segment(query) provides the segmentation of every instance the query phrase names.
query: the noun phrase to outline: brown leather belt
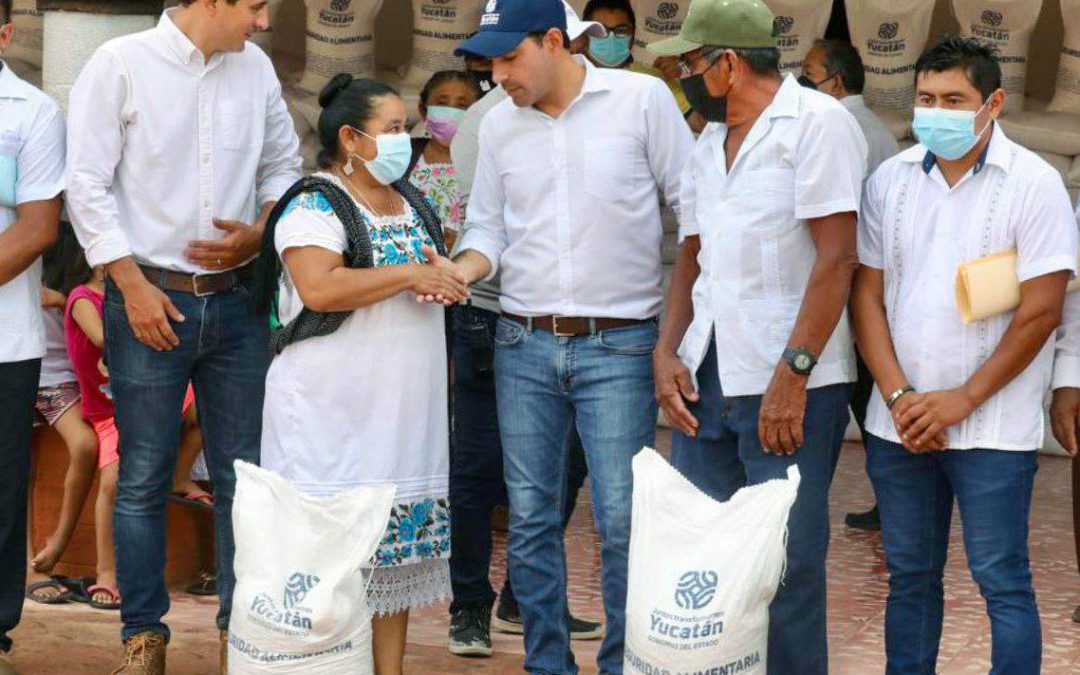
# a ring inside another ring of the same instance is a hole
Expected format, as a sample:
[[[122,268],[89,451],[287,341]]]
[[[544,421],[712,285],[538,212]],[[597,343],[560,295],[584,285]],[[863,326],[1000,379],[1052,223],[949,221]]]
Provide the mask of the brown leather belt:
[[[655,319],[631,319],[553,316],[553,315],[530,317],[526,317],[504,312],[501,316],[520,324],[530,330],[535,329],[540,329],[561,337],[570,337],[594,334],[598,332],[639,325],[655,321]]]
[[[140,264],[139,268],[150,282],[162,290],[189,293],[199,298],[229,291],[254,276],[258,261],[252,261],[243,266],[226,272],[203,274],[188,274]]]

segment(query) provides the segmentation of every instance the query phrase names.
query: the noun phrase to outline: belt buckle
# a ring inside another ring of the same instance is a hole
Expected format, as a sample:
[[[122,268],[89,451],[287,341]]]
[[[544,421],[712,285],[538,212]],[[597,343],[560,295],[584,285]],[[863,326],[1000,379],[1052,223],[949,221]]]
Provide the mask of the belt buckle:
[[[552,331],[554,336],[559,337],[574,337],[576,333],[564,333],[559,330],[559,321],[560,317],[552,315]]]
[[[192,277],[192,291],[194,296],[200,298],[207,297],[214,294],[214,291],[202,292],[199,288],[199,278],[212,276],[214,275],[204,275],[194,274]]]

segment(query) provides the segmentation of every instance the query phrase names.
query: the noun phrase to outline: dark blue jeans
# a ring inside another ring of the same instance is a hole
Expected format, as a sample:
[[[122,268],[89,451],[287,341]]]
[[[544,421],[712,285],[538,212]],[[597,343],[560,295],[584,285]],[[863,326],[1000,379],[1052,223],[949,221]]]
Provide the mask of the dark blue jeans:
[[[19,623],[25,596],[26,568],[26,535],[28,491],[34,406],[38,384],[41,359],[0,363],[0,651],[9,651],[13,643],[8,635]]]
[[[499,314],[472,306],[456,306],[453,313],[454,346],[453,441],[451,445],[450,490],[452,541],[450,564],[453,594],[450,613],[468,606],[492,607],[496,596],[490,582],[489,570],[492,551],[491,518],[494,507],[507,504],[502,449],[499,433],[493,364],[495,328]],[[572,515],[577,498],[588,472],[579,436],[574,429],[569,438],[566,498],[564,502],[564,527]],[[508,573],[501,593],[514,598]]]
[[[868,470],[879,504],[886,561],[890,576],[885,628],[888,675],[932,675],[935,671],[944,612],[943,572],[946,561],[954,499],[958,503],[963,524],[963,538],[970,571],[987,604],[992,636],[992,675],[1034,675],[1041,671],[1041,630],[1029,563],[1028,522],[1038,453],[979,449],[912,454],[901,446],[871,435],[868,450]]]
[[[526,654],[525,670],[533,674],[572,675],[578,672],[571,650],[566,592],[566,567],[562,505],[565,500],[567,463],[566,439],[572,426],[579,432],[589,470],[593,514],[601,542],[602,589],[607,629],[596,659],[601,675],[623,673],[626,590],[632,490],[632,460],[637,451],[655,441],[656,417],[651,355],[659,332],[655,321],[576,337],[559,337],[542,330],[532,330],[503,317],[496,326],[495,372],[505,476],[511,511],[508,551],[511,576],[524,624]]]
[[[767,667],[768,675],[828,675],[826,604],[826,558],[830,535],[828,497],[848,419],[851,385],[835,385],[808,390],[804,425],[804,444],[791,457],[764,453],[757,433],[762,396],[724,397],[719,380],[716,350],[713,342],[698,372],[700,401],[689,408],[700,424],[695,439],[675,431],[672,442],[672,464],[705,493],[720,501],[727,501],[739,488],[785,477],[788,466],[797,465],[801,475],[799,493],[788,519],[788,556],[785,576],[769,609],[770,616]]]
[[[105,305],[106,348],[120,441],[119,475],[114,520],[119,588],[124,599],[121,611],[123,639],[148,630],[170,635],[162,619],[170,607],[164,576],[166,545],[165,509],[173,478],[180,440],[182,403],[189,380],[194,387],[207,464],[215,492],[215,551],[219,599],[218,628],[227,629],[234,583],[233,564],[234,547],[231,515],[235,484],[233,461],[237,459],[259,463],[265,376],[270,360],[268,323],[256,316],[249,289],[241,285],[229,292],[201,298],[186,293],[168,292],[171,300],[186,320],[172,324],[181,344],[170,352],[158,352],[136,340],[129,324],[120,291],[111,282],[107,285]]]

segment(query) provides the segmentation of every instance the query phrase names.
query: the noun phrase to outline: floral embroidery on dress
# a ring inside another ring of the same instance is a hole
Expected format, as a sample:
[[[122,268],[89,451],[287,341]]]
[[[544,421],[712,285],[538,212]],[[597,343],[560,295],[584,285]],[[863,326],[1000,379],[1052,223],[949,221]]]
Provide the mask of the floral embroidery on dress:
[[[449,557],[450,551],[450,513],[447,498],[427,498],[412,502],[399,504],[393,507],[385,534],[375,555],[374,566],[378,567],[393,566]]]
[[[369,234],[372,244],[374,266],[398,265],[425,261],[422,251],[422,245],[436,246],[422,224],[422,220],[417,212],[410,208],[408,216],[392,216],[380,217],[369,221]]]
[[[421,157],[410,176],[410,182],[424,193],[430,202],[434,205],[444,227],[451,230],[459,231],[464,220],[464,202],[458,192],[456,173],[453,164],[429,164]]]
[[[313,211],[324,214],[333,214],[333,208],[327,198],[320,192],[313,192],[302,192],[291,200],[286,206],[279,220],[282,219],[296,209],[304,209]]]

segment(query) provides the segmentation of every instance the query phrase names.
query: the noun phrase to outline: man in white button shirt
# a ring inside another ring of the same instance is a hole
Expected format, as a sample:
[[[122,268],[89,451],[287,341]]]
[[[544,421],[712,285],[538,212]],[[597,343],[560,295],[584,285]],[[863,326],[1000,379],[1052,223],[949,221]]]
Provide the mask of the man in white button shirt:
[[[181,404],[189,381],[193,382],[215,495],[216,558],[223,654],[234,580],[231,512],[235,480],[233,460],[258,462],[264,381],[269,360],[268,325],[255,314],[249,291],[264,219],[280,195],[300,176],[298,141],[270,59],[246,39],[269,26],[266,0],[181,0],[180,7],[166,11],[155,29],[107,42],[89,60],[71,93],[68,174],[71,215],[90,264],[109,269],[105,303],[106,352],[122,450],[115,513],[115,529],[126,655],[150,654],[149,666],[138,666],[128,657],[126,672],[162,672],[169,633],[161,619],[170,606],[165,582],[165,504],[176,459]]]
[[[993,48],[973,39],[948,37],[922,55],[916,64],[916,104],[913,128],[920,143],[884,163],[867,184],[859,233],[859,268],[852,303],[859,345],[879,387],[868,412],[868,470],[879,504],[886,561],[890,575],[884,634],[889,673],[935,673],[944,609],[943,579],[954,500],[963,518],[964,545],[971,573],[987,603],[992,639],[991,672],[1027,675],[1040,673],[1041,629],[1029,564],[1028,521],[1038,450],[1043,445],[1043,401],[1051,379],[1054,349],[1053,334],[1061,319],[1065,288],[1077,265],[1077,226],[1060,174],[1038,156],[1008,139],[995,121],[1006,104],[1000,69]],[[957,308],[954,287],[958,264],[1009,250],[1016,252],[1021,301],[1015,311],[964,324]]]
[[[686,73],[682,85],[695,109],[710,122],[699,138],[682,179],[681,245],[654,363],[658,399],[677,430],[672,439],[672,464],[704,491],[722,502],[742,487],[784,477],[790,465],[798,465],[802,482],[788,522],[788,556],[785,579],[770,607],[768,670],[769,674],[824,675],[828,669],[825,559],[829,539],[828,494],[848,418],[847,408],[856,370],[846,308],[854,266],[856,217],[865,170],[866,144],[854,118],[835,99],[800,86],[794,76],[780,77],[773,14],[760,0],[693,0],[679,36],[650,45],[652,52],[679,57]]]
[[[862,94],[865,81],[864,65],[857,49],[847,41],[833,40],[817,40],[803,61],[799,82],[805,86],[828,94],[839,100],[856,119],[868,145],[867,178],[886,160],[899,152],[899,146],[894,136],[871,109],[866,106]],[[868,405],[874,389],[872,376],[856,350],[858,377],[852,396],[851,409],[865,441],[865,422]],[[865,512],[847,514],[845,521],[849,526],[869,530],[881,529],[877,506]]]
[[[64,122],[57,103],[18,77],[0,59],[0,675],[17,673],[7,656],[13,645],[9,634],[20,622],[26,575],[26,516],[34,403],[45,342],[40,305],[41,253],[55,241],[59,224],[65,153]],[[0,0],[0,58],[13,39],[11,0]]]
[[[506,481],[511,509],[509,549],[511,579],[524,622],[527,672],[564,675],[578,672],[570,649],[565,592],[566,574],[561,518],[566,469],[566,436],[573,421],[587,456],[595,516],[602,539],[602,584],[608,631],[597,655],[600,673],[622,673],[633,454],[654,440],[656,407],[652,397],[651,352],[662,302],[660,192],[676,205],[678,176],[693,141],[669,90],[661,80],[628,72],[598,69],[569,51],[564,10],[560,0],[490,0],[481,19],[481,30],[458,50],[492,58],[494,79],[511,97],[493,108],[481,123],[478,162],[457,262],[472,282],[500,273],[502,314],[495,333],[495,378]]]

